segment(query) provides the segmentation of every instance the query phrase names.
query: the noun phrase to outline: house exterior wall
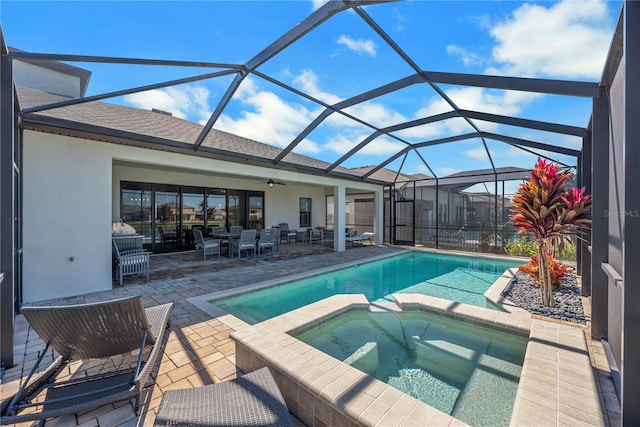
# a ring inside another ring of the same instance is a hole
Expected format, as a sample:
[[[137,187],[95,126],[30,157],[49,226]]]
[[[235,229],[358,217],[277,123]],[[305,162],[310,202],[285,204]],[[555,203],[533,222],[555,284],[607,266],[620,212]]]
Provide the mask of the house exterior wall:
[[[23,302],[31,302],[40,300],[88,293],[111,288],[111,166],[110,146],[106,144],[29,131],[24,131],[23,193]]]
[[[13,63],[14,79],[17,86],[33,88],[47,92],[76,98],[81,96],[81,83],[79,77],[21,61],[15,60]]]
[[[312,226],[323,225],[326,217],[325,193],[345,181],[324,177],[246,165],[193,156],[87,140],[32,131],[24,131],[24,181],[23,302],[29,302],[84,294],[113,288],[111,269],[111,230],[112,220],[119,217],[120,180],[164,183],[261,191],[265,192],[265,226],[269,227],[286,221],[292,229],[299,228],[299,197],[312,197]],[[288,185],[267,189],[265,182],[269,178],[287,181]],[[357,184],[358,191],[373,192],[380,187],[369,184]]]

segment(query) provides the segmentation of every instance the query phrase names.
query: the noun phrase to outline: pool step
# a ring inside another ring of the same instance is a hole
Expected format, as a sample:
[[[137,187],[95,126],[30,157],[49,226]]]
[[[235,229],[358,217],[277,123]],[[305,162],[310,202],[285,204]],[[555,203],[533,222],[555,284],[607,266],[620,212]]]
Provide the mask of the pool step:
[[[368,342],[359,348],[352,354],[344,360],[344,362],[356,368],[366,372],[373,372],[378,368],[379,364],[378,350],[376,342]]]
[[[459,419],[474,419],[477,425],[508,426],[510,421],[515,396],[521,372],[522,366],[487,355],[482,355],[478,358],[478,362],[467,383],[459,395],[451,415]]]
[[[415,340],[415,348],[416,364],[427,371],[436,378],[460,388],[466,383],[473,369],[473,365],[472,361],[476,352],[461,346],[442,340]]]
[[[430,405],[439,410],[448,414],[452,411],[459,395],[460,389],[438,378],[425,370],[412,368],[398,370],[398,376],[389,377],[388,384],[409,395]]]

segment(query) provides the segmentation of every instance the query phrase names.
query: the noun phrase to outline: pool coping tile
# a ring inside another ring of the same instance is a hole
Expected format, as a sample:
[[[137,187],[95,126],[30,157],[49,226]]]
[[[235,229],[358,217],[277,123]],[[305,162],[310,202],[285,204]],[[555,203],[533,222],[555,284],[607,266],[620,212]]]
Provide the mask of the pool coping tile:
[[[528,311],[514,309],[496,314],[495,310],[458,303],[420,294],[394,294],[393,298],[399,310],[420,310],[491,326],[528,337],[528,343],[511,419],[511,426],[521,425],[523,421],[536,424],[558,423],[573,419],[576,424],[605,425],[583,329],[532,318]],[[231,335],[237,346],[249,351],[271,368],[291,376],[293,381],[308,390],[316,398],[332,404],[332,408],[355,423],[370,425],[393,419],[395,425],[413,425],[406,414],[415,413],[431,414],[432,421],[445,425],[466,425],[461,421],[409,396],[386,384],[330,356],[319,366],[314,362],[298,364],[292,369],[288,361],[300,359],[283,354],[288,351],[306,360],[315,353],[312,347],[303,343],[292,345],[290,334],[319,323],[352,309],[377,311],[381,308],[370,304],[363,295],[340,294],[246,328],[250,330],[256,328],[269,336],[270,345],[252,339],[253,335],[243,328]],[[411,400],[412,409],[398,410],[387,396],[395,396],[396,401],[399,393]],[[575,396],[583,404],[595,409],[582,414],[578,413],[579,409],[568,403],[562,394]],[[351,402],[342,403],[341,397],[352,393],[361,397]],[[375,397],[364,391],[373,385],[379,393]],[[273,346],[279,347],[276,358],[270,353]],[[364,409],[361,399],[372,403]],[[368,383],[366,387],[358,386],[364,378]],[[238,365],[242,370],[242,360]],[[352,370],[357,372],[347,376]]]

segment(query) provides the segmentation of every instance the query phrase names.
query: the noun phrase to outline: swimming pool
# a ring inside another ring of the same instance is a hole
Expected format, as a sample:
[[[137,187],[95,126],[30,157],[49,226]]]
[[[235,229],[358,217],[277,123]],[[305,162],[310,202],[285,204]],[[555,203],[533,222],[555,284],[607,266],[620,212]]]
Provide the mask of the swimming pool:
[[[441,411],[474,426],[508,427],[510,421],[528,340],[524,335],[426,312],[374,312],[352,311],[293,334],[296,338]]]
[[[498,309],[494,304],[489,304],[483,294],[507,269],[522,264],[516,261],[415,251],[411,251],[403,254],[326,273],[283,284],[220,299],[209,300],[210,303],[250,324],[257,323],[336,294],[364,294],[371,303],[387,301],[392,302],[392,293],[414,293],[423,294],[483,307]]]

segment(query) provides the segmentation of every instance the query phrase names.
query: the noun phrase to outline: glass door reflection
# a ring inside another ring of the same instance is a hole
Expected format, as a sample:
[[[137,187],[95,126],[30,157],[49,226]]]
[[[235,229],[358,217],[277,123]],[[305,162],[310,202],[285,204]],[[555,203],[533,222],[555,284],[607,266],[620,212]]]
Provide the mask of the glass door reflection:
[[[168,251],[180,249],[180,220],[179,216],[180,208],[180,197],[179,188],[167,185],[157,186],[155,194],[155,207],[156,229],[159,241],[160,251]]]
[[[209,230],[213,227],[226,227],[226,220],[227,216],[226,207],[226,191],[219,189],[210,189],[207,196],[207,227]]]
[[[193,228],[199,228],[205,236],[204,224],[205,217],[204,212],[205,206],[204,189],[195,187],[183,187],[182,200],[182,239],[183,247],[187,249],[194,248]]]
[[[133,227],[137,234],[143,235],[143,243],[145,248],[151,250],[152,246],[152,191],[151,184],[128,183],[122,186],[121,193],[121,199],[120,218],[124,223]]]

